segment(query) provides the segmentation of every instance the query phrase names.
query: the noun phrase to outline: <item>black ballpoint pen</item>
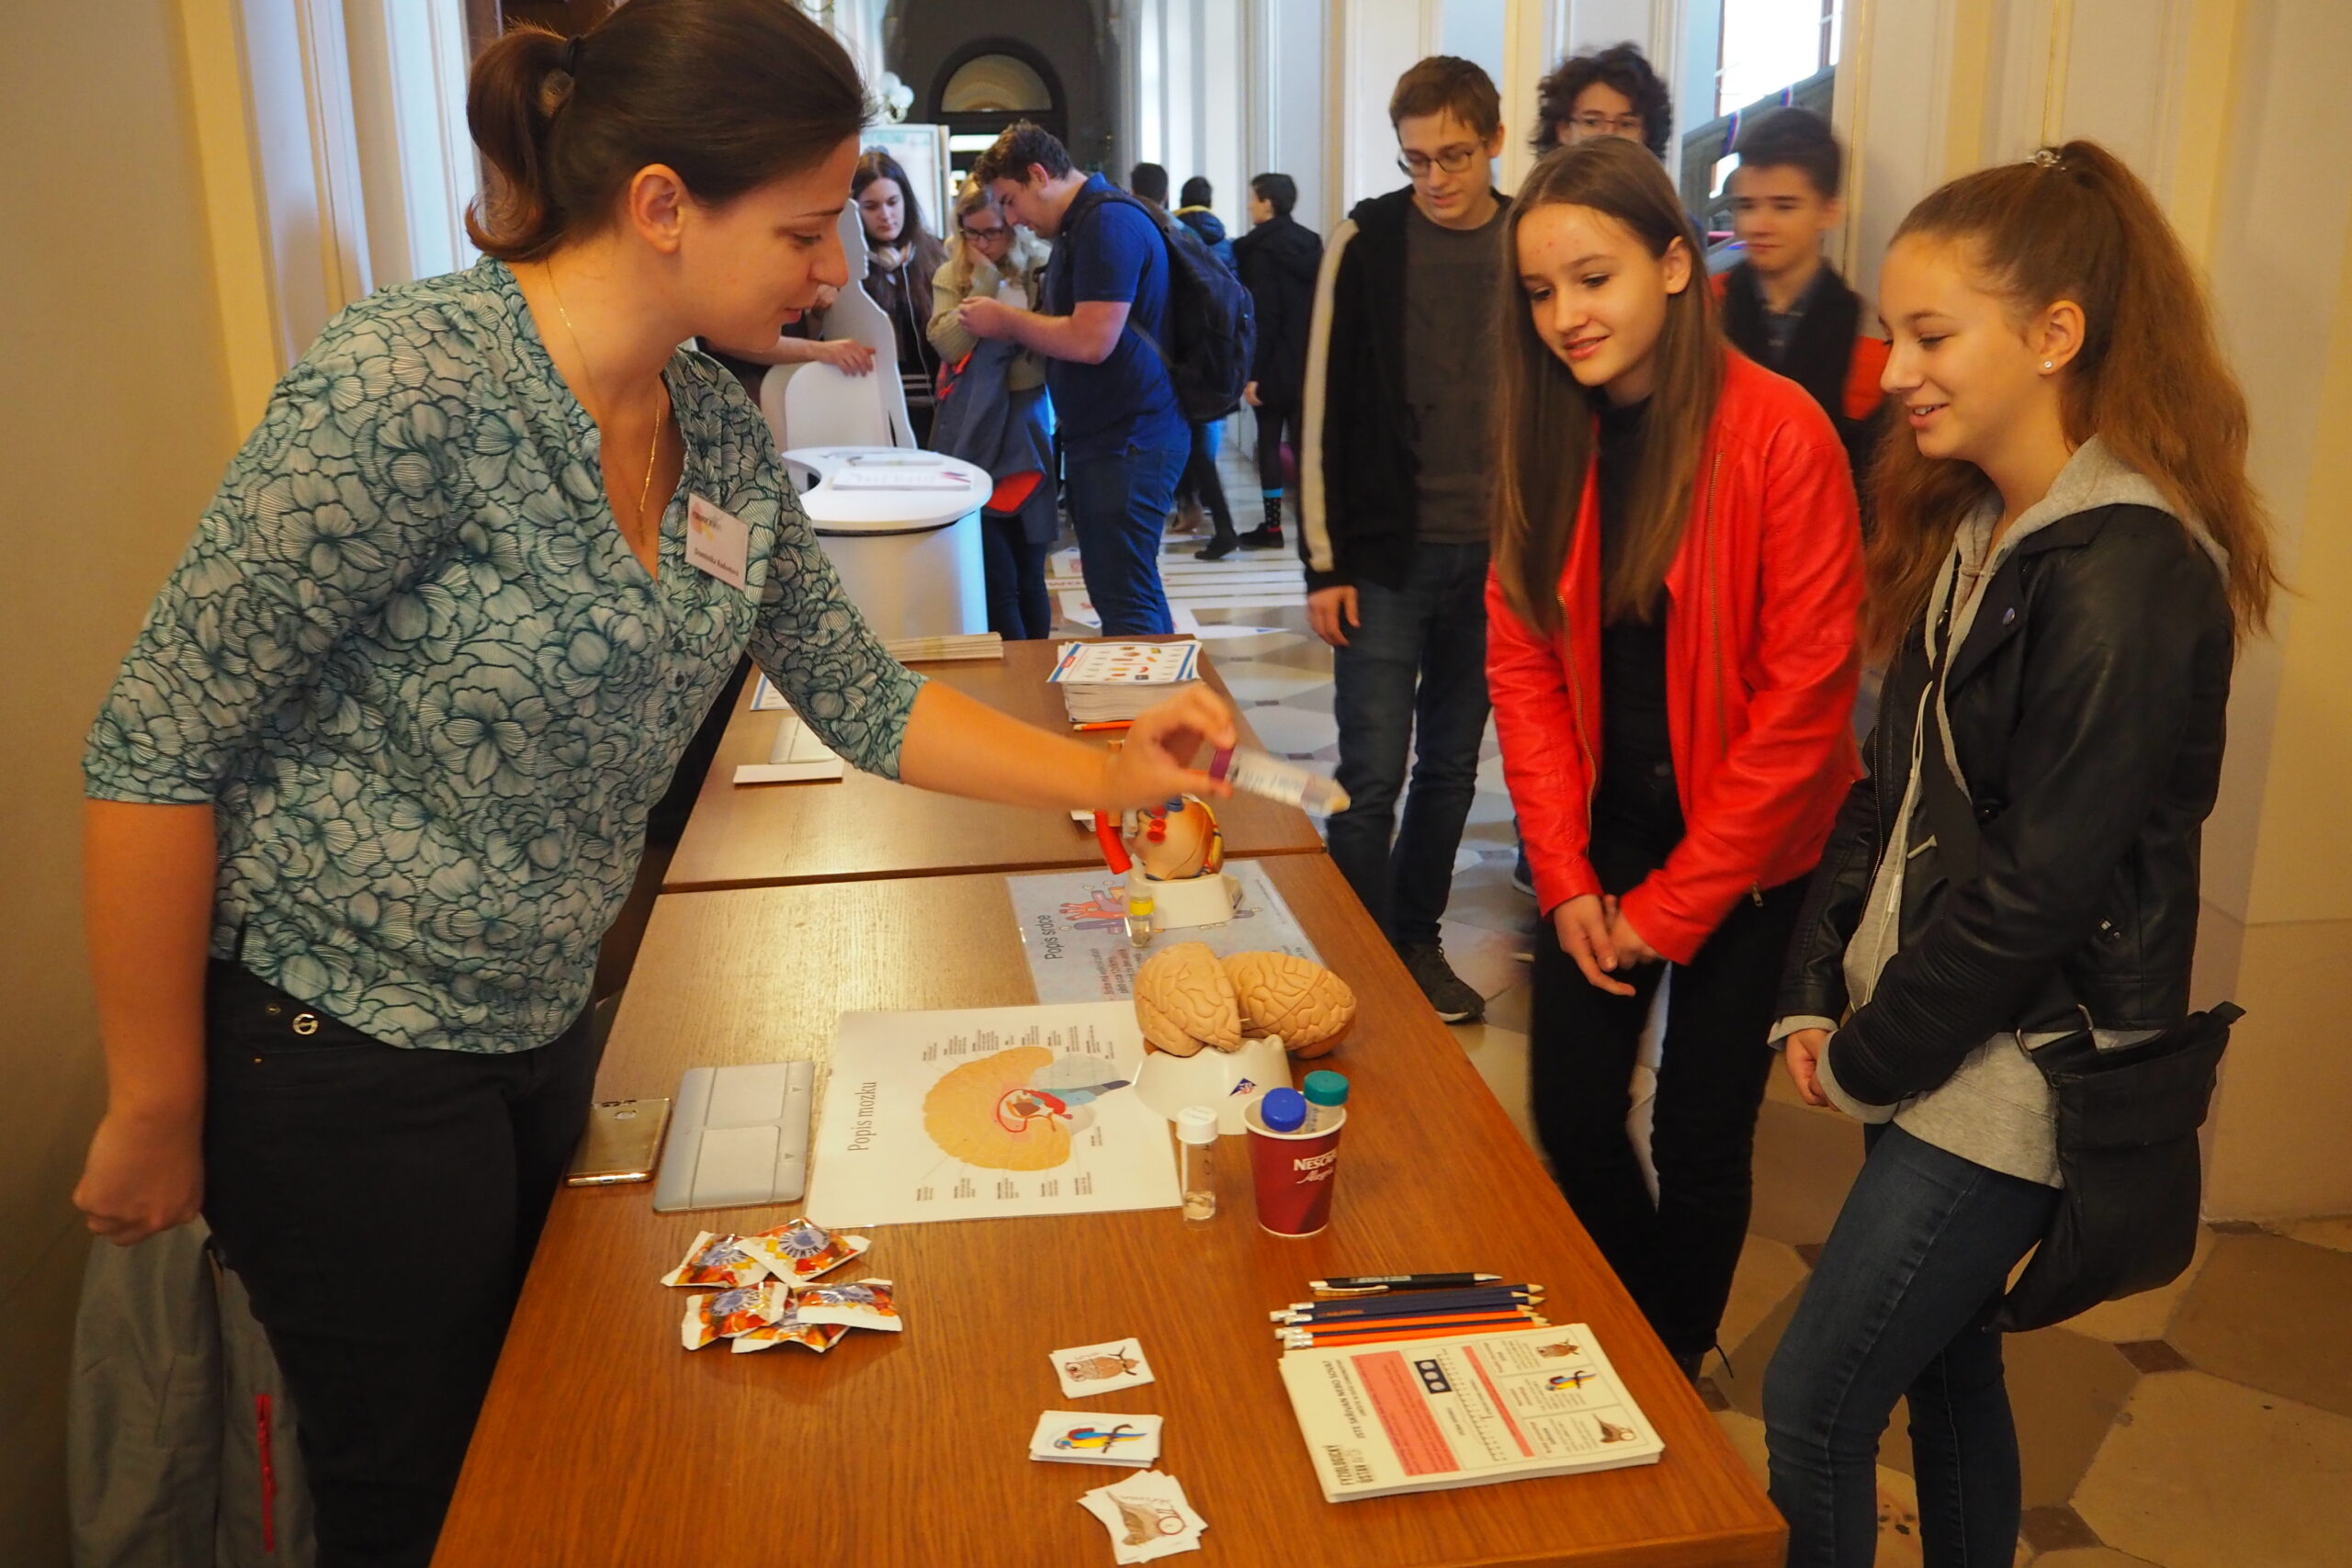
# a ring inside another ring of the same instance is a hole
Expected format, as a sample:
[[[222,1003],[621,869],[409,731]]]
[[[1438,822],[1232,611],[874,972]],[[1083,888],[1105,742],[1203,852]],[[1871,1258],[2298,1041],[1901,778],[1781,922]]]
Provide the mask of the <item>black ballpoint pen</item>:
[[[1326,1294],[1358,1293],[1378,1293],[1386,1292],[1462,1288],[1499,1281],[1502,1276],[1484,1273],[1444,1273],[1336,1277],[1308,1281],[1310,1290]]]

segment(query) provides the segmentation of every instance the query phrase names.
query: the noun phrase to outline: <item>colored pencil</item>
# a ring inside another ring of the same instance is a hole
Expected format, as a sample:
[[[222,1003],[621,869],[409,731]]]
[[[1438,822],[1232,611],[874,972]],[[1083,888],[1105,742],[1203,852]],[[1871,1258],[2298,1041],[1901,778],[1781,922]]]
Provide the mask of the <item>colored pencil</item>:
[[[1549,1321],[1539,1316],[1504,1320],[1495,1323],[1439,1329],[1422,1328],[1398,1328],[1342,1335],[1314,1335],[1294,1329],[1284,1342],[1288,1348],[1325,1348],[1458,1337],[1550,1326]]]
[[[1532,1312],[1500,1313],[1480,1317],[1403,1318],[1329,1326],[1306,1325],[1285,1327],[1276,1330],[1280,1337],[1304,1336],[1318,1340],[1372,1333],[1475,1330],[1510,1325],[1533,1319],[1537,1314]]]
[[[1369,1299],[1328,1300],[1293,1303],[1270,1316],[1309,1312],[1317,1315],[1363,1312],[1382,1313],[1430,1310],[1464,1305],[1512,1304],[1530,1300],[1542,1300],[1546,1293],[1542,1287],[1523,1285],[1449,1292],[1432,1292]]]
[[[1486,1301],[1406,1306],[1398,1305],[1378,1310],[1358,1307],[1341,1311],[1299,1310],[1272,1314],[1275,1321],[1293,1323],[1329,1323],[1412,1315],[1490,1314],[1540,1304],[1542,1297],[1501,1296]]]

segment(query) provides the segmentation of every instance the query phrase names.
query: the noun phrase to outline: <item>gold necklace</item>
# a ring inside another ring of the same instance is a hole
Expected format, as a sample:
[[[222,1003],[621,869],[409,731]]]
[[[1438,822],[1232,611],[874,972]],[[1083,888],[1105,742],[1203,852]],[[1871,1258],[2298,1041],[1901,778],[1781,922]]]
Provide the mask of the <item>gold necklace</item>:
[[[649,501],[650,481],[656,466],[670,404],[665,379],[657,382],[661,401],[655,419],[647,464],[629,533],[633,543],[645,538],[645,510]],[[540,262],[553,300],[587,378],[590,389],[601,405],[604,400],[591,364],[562,300],[549,262]]]

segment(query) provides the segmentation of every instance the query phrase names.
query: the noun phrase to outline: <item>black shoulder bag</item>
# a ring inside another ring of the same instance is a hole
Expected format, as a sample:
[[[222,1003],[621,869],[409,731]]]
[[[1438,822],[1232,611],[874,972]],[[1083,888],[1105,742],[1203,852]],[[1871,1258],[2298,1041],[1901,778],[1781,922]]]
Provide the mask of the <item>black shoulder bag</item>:
[[[2199,1218],[2200,1154],[2198,1138],[2230,1031],[2244,1010],[2226,1000],[2137,1045],[2104,1050],[2096,1045],[2086,1012],[2075,1008],[2086,1026],[2028,1053],[2056,1097],[2057,1156],[2064,1186],[2048,1230],[2002,1302],[1995,1325],[2005,1332],[2020,1332],[2062,1322],[2099,1303],[2159,1287],[2177,1278],[2192,1259]],[[1980,837],[1973,805],[1951,770],[1942,739],[1939,660],[1933,728],[1923,749],[1922,807],[1951,887],[1967,886],[1976,876]]]

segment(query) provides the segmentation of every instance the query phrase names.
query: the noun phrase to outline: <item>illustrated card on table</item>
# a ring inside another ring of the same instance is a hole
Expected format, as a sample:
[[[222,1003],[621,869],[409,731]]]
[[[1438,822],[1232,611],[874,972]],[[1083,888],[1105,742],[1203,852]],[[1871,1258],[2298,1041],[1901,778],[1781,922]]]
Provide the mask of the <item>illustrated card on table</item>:
[[[1156,1380],[1138,1340],[1129,1339],[1052,1351],[1048,1353],[1066,1397],[1085,1397],[1148,1384]]]
[[[1029,1446],[1031,1459],[1049,1462],[1143,1466],[1155,1462],[1159,1457],[1163,1417],[1157,1415],[1048,1410],[1040,1418]]]
[[[1207,1523],[1190,1504],[1180,1483],[1173,1477],[1151,1469],[1089,1492],[1079,1499],[1080,1505],[1102,1522],[1111,1537],[1117,1564],[1133,1564],[1198,1549]]]

